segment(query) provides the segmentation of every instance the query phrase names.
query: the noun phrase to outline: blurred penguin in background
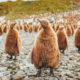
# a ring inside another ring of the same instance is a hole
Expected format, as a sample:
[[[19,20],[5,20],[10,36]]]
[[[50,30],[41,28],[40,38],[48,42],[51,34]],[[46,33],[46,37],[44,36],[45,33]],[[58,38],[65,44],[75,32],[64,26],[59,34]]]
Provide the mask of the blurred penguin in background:
[[[3,33],[3,25],[1,23],[0,28],[0,35],[4,34]]]
[[[80,51],[80,27],[78,27],[75,33],[74,42],[76,48],[78,48],[79,53]]]
[[[63,54],[64,52],[68,47],[68,40],[66,32],[64,26],[61,26],[58,31],[57,34],[58,40],[58,44],[60,51],[62,51]]]

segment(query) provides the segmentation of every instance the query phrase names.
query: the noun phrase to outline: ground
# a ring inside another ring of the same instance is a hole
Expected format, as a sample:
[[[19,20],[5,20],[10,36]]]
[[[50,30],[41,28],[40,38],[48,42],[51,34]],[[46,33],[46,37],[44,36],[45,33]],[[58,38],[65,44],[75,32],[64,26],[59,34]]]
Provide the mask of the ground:
[[[49,74],[49,69],[44,71],[43,69],[42,72],[42,77],[38,78],[35,78],[34,75],[35,75],[37,71],[34,66],[34,65],[31,64],[30,57],[30,52],[34,43],[37,33],[33,32],[34,33],[23,32],[25,31],[21,30],[19,32],[22,42],[22,49],[19,57],[17,57],[18,60],[16,61],[10,60],[6,57],[9,56],[5,53],[4,48],[5,41],[6,35],[6,33],[5,33],[1,36],[0,37],[0,80],[80,80],[80,52],[79,54],[77,50],[74,46],[74,36],[69,37],[68,39],[69,43],[68,41],[69,45],[68,43],[69,46],[67,50],[66,49],[65,54],[63,54],[61,53],[60,63],[58,68],[55,72],[54,70],[55,76],[56,77],[50,77]]]

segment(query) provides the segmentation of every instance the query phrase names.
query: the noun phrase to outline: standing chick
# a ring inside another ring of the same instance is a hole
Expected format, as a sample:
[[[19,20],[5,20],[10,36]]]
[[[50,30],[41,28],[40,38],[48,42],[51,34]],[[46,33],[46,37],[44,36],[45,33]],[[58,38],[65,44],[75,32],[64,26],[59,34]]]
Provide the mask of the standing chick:
[[[34,32],[37,32],[39,27],[38,23],[37,25],[36,23],[33,27]]]
[[[7,23],[6,25],[5,23],[3,31],[6,33],[8,29],[7,27]]]
[[[72,34],[71,26],[69,24],[66,28],[66,32],[68,36],[71,36]]]
[[[0,25],[0,35],[4,34],[3,33],[3,25]]]
[[[33,27],[31,26],[29,26],[29,33],[31,33],[33,31]]]
[[[80,50],[80,27],[78,27],[76,31],[74,41],[75,43],[75,47],[77,47],[79,52]]]
[[[71,26],[72,32],[72,36],[74,33],[74,28],[72,24]]]
[[[58,30],[57,34],[58,40],[59,49],[63,51],[61,52],[64,53],[64,51],[67,47],[68,49],[68,41],[66,33],[64,27],[62,27]]]
[[[24,28],[24,31],[27,32],[28,32],[29,28],[28,24],[26,23],[23,24]]]
[[[20,20],[17,25],[21,31],[23,28],[23,27],[20,22]]]
[[[13,59],[13,56],[15,56],[15,60],[17,55],[18,57],[21,49],[21,41],[19,35],[17,31],[14,27],[15,27],[15,24],[11,24],[10,26],[10,30],[8,32],[5,43],[5,52],[9,54],[10,55],[10,59]]]
[[[57,41],[57,37],[55,33],[49,25],[49,22],[46,20],[44,20],[40,21],[39,19],[39,21],[41,25],[42,28],[38,34],[36,39],[35,43],[31,52],[31,59],[32,65],[33,63],[35,67],[39,70],[36,75],[37,76],[41,76],[41,68],[50,68],[50,76],[54,76],[53,68],[54,69],[58,67],[60,54]]]

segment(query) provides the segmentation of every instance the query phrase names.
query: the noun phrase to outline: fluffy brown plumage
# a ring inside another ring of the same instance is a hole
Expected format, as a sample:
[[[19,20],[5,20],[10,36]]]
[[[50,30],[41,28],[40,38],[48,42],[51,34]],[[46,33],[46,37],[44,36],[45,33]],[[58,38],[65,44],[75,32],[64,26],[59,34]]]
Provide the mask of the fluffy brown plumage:
[[[74,34],[74,29],[73,25],[71,25],[72,35]]]
[[[54,23],[52,26],[52,27],[55,32],[56,32],[56,27]]]
[[[38,30],[39,32],[42,28],[41,25],[39,25]]]
[[[24,31],[27,32],[28,32],[29,28],[28,29],[28,24],[26,23],[24,23],[23,27],[24,25]]]
[[[4,27],[4,30],[2,30],[6,33],[8,28],[6,24]]]
[[[33,31],[33,27],[31,26],[29,26],[29,33],[31,33]]]
[[[21,41],[19,35],[17,31],[14,27],[15,27],[15,24],[11,24],[10,26],[10,30],[8,32],[5,43],[5,52],[9,54],[11,56],[10,59],[12,59],[12,56],[15,56],[15,59],[17,55],[18,57],[21,49]]]
[[[3,25],[0,25],[0,35],[4,34],[3,33]]]
[[[55,24],[52,25],[52,29],[53,28],[56,33],[59,28],[59,25],[55,23]]]
[[[37,24],[33,26],[33,29],[36,33],[38,31],[39,25]]]
[[[42,28],[38,34],[34,45],[31,53],[31,60],[34,65],[38,70],[39,68],[39,73],[38,71],[37,76],[40,76],[41,70],[40,72],[41,68],[45,67],[43,68],[49,67],[50,69],[50,75],[53,75],[53,69],[57,68],[58,67],[60,54],[58,46],[56,34],[55,33],[52,29],[51,27],[50,29],[49,22],[46,20],[42,20],[41,22],[40,20],[41,26]]]
[[[20,28],[17,24],[16,26],[16,29],[19,30],[20,30]]]
[[[74,23],[73,25],[75,30],[77,27],[77,23]]]
[[[59,27],[59,25],[57,25],[56,28],[56,33],[58,31]]]
[[[21,31],[23,28],[23,26],[21,24],[20,27]]]
[[[68,36],[71,36],[72,34],[71,26],[69,24],[66,28],[66,32]]]
[[[58,40],[59,49],[62,50],[63,54],[64,52],[64,51],[67,47],[68,49],[68,41],[66,33],[64,27],[62,27],[58,30],[57,34]]]
[[[77,47],[80,52],[80,28],[77,28],[75,35],[74,41],[75,45],[75,47]]]
[[[17,25],[21,31],[23,28],[24,27],[20,24],[20,20]]]

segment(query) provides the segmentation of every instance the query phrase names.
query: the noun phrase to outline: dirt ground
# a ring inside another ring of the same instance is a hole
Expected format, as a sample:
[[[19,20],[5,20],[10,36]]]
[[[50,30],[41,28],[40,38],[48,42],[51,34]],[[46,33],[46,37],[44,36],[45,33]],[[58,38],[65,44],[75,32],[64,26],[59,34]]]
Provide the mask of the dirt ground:
[[[34,66],[34,65],[31,64],[30,57],[30,52],[34,43],[37,33],[35,32],[30,33],[26,32],[25,33],[22,29],[21,31],[20,29],[19,34],[21,38],[22,44],[22,49],[19,57],[17,57],[17,61],[11,60],[10,60],[6,57],[9,56],[5,53],[4,49],[6,34],[5,32],[1,37],[0,35],[0,80],[80,80],[80,52],[79,54],[77,50],[74,46],[74,36],[69,37],[68,40],[68,48],[65,52],[65,54],[63,54],[61,53],[60,65],[59,66],[57,70],[55,72],[54,70],[55,77],[50,77],[49,74],[49,69],[45,70],[42,70],[42,77],[37,78],[32,75],[35,75],[37,71]]]

